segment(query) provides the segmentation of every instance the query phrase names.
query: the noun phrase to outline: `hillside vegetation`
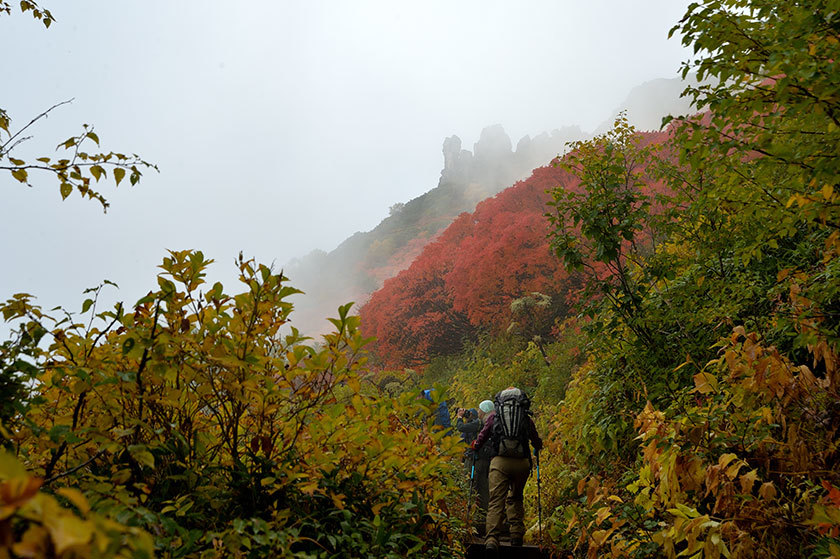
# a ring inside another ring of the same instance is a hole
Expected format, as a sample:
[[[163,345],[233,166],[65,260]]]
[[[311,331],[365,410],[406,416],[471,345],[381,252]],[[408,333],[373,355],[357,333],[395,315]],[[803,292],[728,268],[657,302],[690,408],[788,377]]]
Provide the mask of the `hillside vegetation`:
[[[282,273],[241,256],[236,260],[240,286],[232,290],[205,277],[210,260],[197,250],[173,251],[163,260],[156,284],[136,304],[101,309],[102,285],[87,291],[80,310],[42,309],[29,294],[13,294],[0,307],[13,332],[0,346],[0,558],[213,557],[458,557],[469,539],[461,442],[430,424],[444,398],[471,406],[513,383],[534,397],[537,424],[546,444],[541,457],[542,493],[530,482],[526,493],[529,533],[558,558],[840,558],[840,184],[840,4],[836,1],[718,0],[692,4],[673,31],[697,53],[683,73],[697,72],[699,82],[686,90],[702,113],[674,119],[662,133],[638,133],[621,113],[609,131],[572,144],[568,154],[456,220],[354,317],[348,303],[338,308],[331,331],[315,344],[290,327],[295,290]],[[45,15],[32,2],[22,2],[22,11]],[[432,385],[431,401],[419,395]]]
[[[391,281],[362,309],[363,327],[380,337],[373,351],[383,366],[413,367],[407,376],[388,372],[393,388],[445,382],[456,400],[470,406],[513,383],[536,395],[538,423],[550,440],[543,456],[543,508],[548,510],[551,547],[563,557],[840,557],[840,487],[838,361],[840,318],[840,194],[838,190],[840,126],[840,20],[833,2],[783,3],[758,1],[695,3],[675,29],[698,53],[683,72],[697,71],[701,83],[687,89],[704,113],[673,120],[663,134],[639,134],[620,115],[613,128],[592,140],[574,143],[570,154],[459,219],[404,272]],[[551,251],[561,265],[543,268],[534,255]],[[530,232],[531,217],[541,211],[548,221]],[[536,516],[536,488],[531,485],[530,511]],[[504,225],[519,223],[514,235]]]

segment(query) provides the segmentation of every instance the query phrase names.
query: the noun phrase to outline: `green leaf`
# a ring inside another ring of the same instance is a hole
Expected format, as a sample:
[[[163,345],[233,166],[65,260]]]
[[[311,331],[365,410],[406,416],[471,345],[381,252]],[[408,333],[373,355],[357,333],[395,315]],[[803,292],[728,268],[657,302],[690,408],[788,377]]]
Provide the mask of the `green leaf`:
[[[69,196],[72,191],[72,185],[69,183],[65,182],[61,184],[60,188],[60,192],[63,199],[65,199]]]
[[[91,139],[98,145],[99,145],[99,136],[92,131],[86,134],[86,138],[87,137]]]
[[[91,175],[95,178],[95,180],[98,182],[103,174],[105,173],[104,169],[100,166],[99,165],[95,165],[90,168]]]
[[[59,442],[63,436],[70,432],[70,426],[65,424],[60,424],[52,427],[48,434],[49,438],[54,442]]]
[[[126,339],[122,346],[122,351],[123,355],[127,354],[128,353],[132,350],[135,344],[135,340],[133,338],[129,338],[127,339]]]
[[[83,302],[82,309],[81,313],[86,313],[90,308],[93,304],[95,302],[91,299],[87,299]]]
[[[139,463],[152,469],[154,468],[154,457],[151,452],[148,451],[145,445],[130,445],[128,449],[132,457]]]

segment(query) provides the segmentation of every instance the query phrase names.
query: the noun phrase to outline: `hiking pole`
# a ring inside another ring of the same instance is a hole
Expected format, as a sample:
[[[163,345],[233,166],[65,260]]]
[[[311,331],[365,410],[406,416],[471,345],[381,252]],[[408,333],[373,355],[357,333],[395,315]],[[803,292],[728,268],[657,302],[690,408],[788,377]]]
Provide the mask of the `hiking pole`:
[[[539,451],[538,449],[536,452],[537,478],[538,494],[538,545],[541,549],[542,539],[542,522],[541,499],[541,487]]]
[[[471,534],[472,526],[471,514],[472,496],[473,490],[475,469],[476,453],[474,450],[470,449],[470,454],[472,458],[471,465],[469,488],[468,504],[467,513],[467,521]]]

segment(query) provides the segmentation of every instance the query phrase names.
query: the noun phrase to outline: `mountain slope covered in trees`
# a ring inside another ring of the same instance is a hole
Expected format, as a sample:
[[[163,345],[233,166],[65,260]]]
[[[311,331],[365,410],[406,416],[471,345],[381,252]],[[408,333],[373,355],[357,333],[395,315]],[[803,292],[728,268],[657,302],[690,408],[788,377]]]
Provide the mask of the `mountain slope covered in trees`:
[[[535,168],[546,165],[557,155],[566,152],[566,143],[587,138],[589,134],[574,126],[565,127],[532,137],[524,136],[515,146],[499,124],[484,129],[472,150],[465,149],[457,136],[448,137],[443,144],[443,169],[437,186],[415,199],[393,205],[389,216],[371,231],[355,233],[330,252],[318,250],[288,263],[283,270],[306,295],[295,298],[296,311],[295,326],[311,336],[330,329],[324,318],[349,300],[361,304],[389,278],[408,267],[424,246],[432,240],[461,213],[474,211],[477,203],[528,177]],[[680,78],[654,80],[637,86],[617,108],[627,112],[630,122],[642,130],[659,130],[663,116],[688,113],[691,101],[679,98],[685,82]]]

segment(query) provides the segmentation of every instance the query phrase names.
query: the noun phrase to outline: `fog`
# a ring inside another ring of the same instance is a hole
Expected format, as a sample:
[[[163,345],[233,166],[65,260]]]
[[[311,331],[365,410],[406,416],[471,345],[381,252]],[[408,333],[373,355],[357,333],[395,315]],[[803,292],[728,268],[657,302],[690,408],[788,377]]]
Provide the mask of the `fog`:
[[[31,173],[32,189],[22,186],[6,173],[0,175],[2,253],[0,298],[19,292],[33,293],[46,308],[61,304],[78,311],[84,290],[106,278],[122,286],[116,297],[131,302],[155,286],[156,267],[169,249],[197,248],[216,261],[210,279],[234,283],[233,259],[240,251],[277,267],[314,249],[330,250],[356,231],[370,230],[388,215],[389,206],[417,197],[437,184],[443,164],[442,141],[455,133],[471,147],[485,126],[500,123],[514,140],[572,124],[594,131],[636,84],[657,78],[673,78],[689,53],[666,34],[684,12],[689,0],[529,1],[515,3],[469,0],[407,3],[388,1],[256,1],[240,4],[192,0],[166,1],[42,0],[58,20],[49,30],[21,13],[0,16],[0,49],[3,55],[0,103],[18,127],[57,101],[75,99],[32,127],[33,138],[15,150],[17,158],[53,154],[55,144],[80,131],[82,123],[93,124],[105,150],[133,152],[158,165],[161,173],[147,172],[139,186],[101,187],[112,206],[106,215],[96,202],[81,201],[76,193],[62,203],[53,178]]]

